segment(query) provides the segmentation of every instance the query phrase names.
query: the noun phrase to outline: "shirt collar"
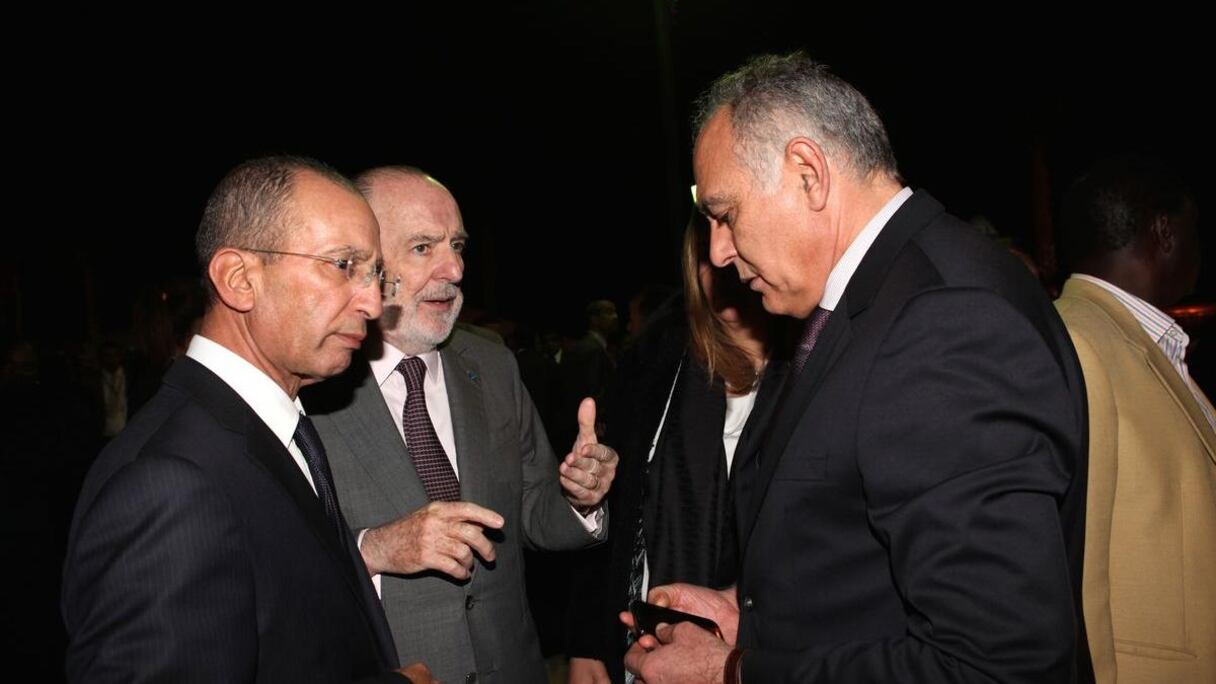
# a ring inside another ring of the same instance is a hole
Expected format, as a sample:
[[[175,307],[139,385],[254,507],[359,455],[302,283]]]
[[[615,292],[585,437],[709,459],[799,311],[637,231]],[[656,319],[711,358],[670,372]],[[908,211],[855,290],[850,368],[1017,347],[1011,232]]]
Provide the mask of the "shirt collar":
[[[286,447],[293,439],[300,414],[305,412],[299,398],[293,399],[275,382],[261,370],[231,350],[201,335],[194,335],[185,354],[210,370],[235,391],[267,426],[279,441]]]
[[[369,361],[372,372],[378,386],[383,386],[386,380],[391,377],[400,361],[406,357],[405,353],[387,342],[383,342],[380,357]],[[427,368],[427,379],[437,378],[440,361],[440,355],[437,348],[416,356],[422,359]]]
[[[818,306],[831,312],[835,309],[853,275],[866,253],[885,225],[902,205],[913,193],[910,188],[904,187],[889,200],[870,220],[852,242],[830,273],[825,283],[824,291]]]
[[[1105,290],[1126,307],[1145,332],[1166,354],[1174,362],[1180,361],[1184,356],[1189,337],[1173,318],[1145,300],[1103,279],[1088,274],[1076,273],[1070,277],[1088,282]]]

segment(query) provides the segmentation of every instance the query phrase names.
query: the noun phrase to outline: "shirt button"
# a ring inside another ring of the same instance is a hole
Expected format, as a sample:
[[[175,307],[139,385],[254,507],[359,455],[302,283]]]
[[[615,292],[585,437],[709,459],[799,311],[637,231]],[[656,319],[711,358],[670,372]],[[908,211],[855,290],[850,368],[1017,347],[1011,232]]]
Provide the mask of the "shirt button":
[[[467,596],[465,604],[466,610],[471,610],[474,606],[475,602],[475,598],[472,596]]]
[[[474,684],[477,680],[477,676],[475,672],[471,672],[465,675],[465,680],[466,684]]]
[[[747,610],[751,610],[754,605],[754,600],[750,597],[744,597],[742,604],[743,608]]]

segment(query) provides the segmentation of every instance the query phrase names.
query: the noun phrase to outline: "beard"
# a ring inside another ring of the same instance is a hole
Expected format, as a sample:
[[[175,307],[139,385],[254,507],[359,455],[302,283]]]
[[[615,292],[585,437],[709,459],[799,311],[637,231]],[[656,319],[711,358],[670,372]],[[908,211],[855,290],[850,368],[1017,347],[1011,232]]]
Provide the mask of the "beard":
[[[398,299],[384,308],[380,323],[386,340],[410,356],[429,352],[449,337],[460,312],[463,302],[463,294],[458,286],[451,284],[441,284],[427,288],[408,299]],[[426,305],[430,301],[449,301],[451,306],[445,311],[433,311]]]

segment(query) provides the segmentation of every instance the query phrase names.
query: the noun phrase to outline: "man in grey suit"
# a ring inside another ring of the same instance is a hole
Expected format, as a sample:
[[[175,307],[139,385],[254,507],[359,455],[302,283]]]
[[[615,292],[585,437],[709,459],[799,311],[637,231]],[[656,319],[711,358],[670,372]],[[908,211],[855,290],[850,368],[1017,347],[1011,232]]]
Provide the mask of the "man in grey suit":
[[[607,520],[599,505],[614,476],[618,456],[594,439],[595,403],[588,400],[578,410],[579,435],[571,452],[558,464],[509,349],[453,328],[462,303],[463,252],[467,239],[459,210],[448,190],[426,174],[410,167],[387,167],[364,173],[358,183],[379,221],[387,270],[401,281],[381,320],[382,344],[369,345],[367,363],[354,363],[343,381],[308,400],[327,447],[346,520],[359,534],[361,554],[378,585],[397,647],[407,662],[424,658],[439,680],[447,682],[539,682],[545,679],[544,665],[525,594],[521,547],[559,550],[583,548],[604,538]]]

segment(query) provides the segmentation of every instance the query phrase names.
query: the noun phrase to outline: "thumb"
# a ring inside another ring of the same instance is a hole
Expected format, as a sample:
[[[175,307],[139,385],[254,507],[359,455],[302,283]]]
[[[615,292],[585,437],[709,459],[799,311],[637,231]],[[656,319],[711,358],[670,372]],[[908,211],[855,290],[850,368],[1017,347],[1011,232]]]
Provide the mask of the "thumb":
[[[670,584],[650,589],[647,601],[656,605],[664,607],[670,607],[674,601],[673,588]]]
[[[578,435],[575,446],[575,453],[581,447],[587,444],[598,444],[595,428],[596,416],[596,404],[593,398],[588,397],[583,399],[579,406],[577,414],[578,430]]]

